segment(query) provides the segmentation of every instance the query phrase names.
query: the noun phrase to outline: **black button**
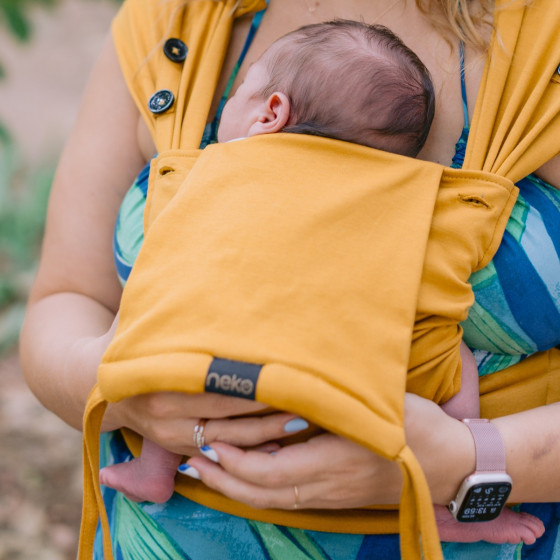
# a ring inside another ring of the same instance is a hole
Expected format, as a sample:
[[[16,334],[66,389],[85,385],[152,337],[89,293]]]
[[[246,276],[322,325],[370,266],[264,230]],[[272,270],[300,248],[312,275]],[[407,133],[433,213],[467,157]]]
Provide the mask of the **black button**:
[[[168,59],[172,60],[171,61],[179,63],[184,61],[187,55],[188,49],[186,45],[182,40],[175,38],[170,38],[164,43],[163,50]]]
[[[559,65],[556,70],[557,74],[559,74],[560,76],[560,65]]]
[[[148,102],[148,107],[151,112],[156,114],[165,112],[173,105],[174,101],[174,96],[171,91],[166,89],[162,89],[154,93],[151,97]]]

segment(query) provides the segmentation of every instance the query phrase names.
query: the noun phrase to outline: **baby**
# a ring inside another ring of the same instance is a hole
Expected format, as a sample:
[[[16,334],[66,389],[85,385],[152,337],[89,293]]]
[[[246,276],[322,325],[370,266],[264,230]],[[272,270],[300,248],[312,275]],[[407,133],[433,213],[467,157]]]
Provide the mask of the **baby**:
[[[226,142],[255,135],[281,132],[317,135],[365,145],[374,148],[412,157],[417,155],[426,141],[434,113],[434,92],[429,73],[417,56],[385,27],[353,21],[339,20],[303,27],[280,38],[250,68],[244,81],[224,108],[218,133],[218,142]],[[122,492],[134,501],[166,502],[173,492],[175,475],[182,458],[161,448],[145,438],[141,456],[129,462],[104,468],[100,473],[100,482]],[[543,532],[539,519],[505,510],[496,521],[473,524],[461,524],[455,521],[445,507],[435,506],[442,539],[459,541],[488,540],[495,542],[531,542]],[[447,413],[458,418],[476,418],[479,414],[477,369],[470,352],[464,344],[461,349],[462,362],[461,391],[443,406]]]

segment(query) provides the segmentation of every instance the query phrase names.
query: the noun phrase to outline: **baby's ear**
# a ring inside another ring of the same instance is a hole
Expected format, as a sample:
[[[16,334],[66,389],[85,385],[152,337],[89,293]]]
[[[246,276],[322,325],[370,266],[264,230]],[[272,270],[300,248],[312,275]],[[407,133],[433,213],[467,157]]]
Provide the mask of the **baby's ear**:
[[[267,99],[263,105],[257,121],[252,124],[247,135],[250,136],[261,134],[266,134],[280,132],[287,124],[289,120],[291,107],[289,99],[284,93],[278,92],[273,92]]]

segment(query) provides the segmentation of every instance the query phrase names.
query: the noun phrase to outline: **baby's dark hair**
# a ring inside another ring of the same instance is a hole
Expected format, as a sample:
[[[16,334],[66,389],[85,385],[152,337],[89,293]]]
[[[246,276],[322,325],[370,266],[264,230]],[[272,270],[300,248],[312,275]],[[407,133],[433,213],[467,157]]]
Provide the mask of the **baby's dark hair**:
[[[336,20],[302,27],[284,36],[274,43],[265,59],[270,78],[268,83],[260,92],[265,98],[277,90],[287,95],[291,104],[291,115],[284,132],[303,133],[335,138],[413,157],[418,154],[425,142],[433,119],[435,102],[432,82],[428,71],[417,55],[386,27],[347,20]]]

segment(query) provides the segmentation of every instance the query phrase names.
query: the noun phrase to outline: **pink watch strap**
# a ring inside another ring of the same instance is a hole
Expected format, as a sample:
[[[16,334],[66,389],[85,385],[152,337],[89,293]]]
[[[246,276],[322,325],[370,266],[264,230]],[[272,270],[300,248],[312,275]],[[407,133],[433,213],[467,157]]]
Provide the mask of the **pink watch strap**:
[[[488,419],[463,419],[462,422],[466,424],[470,431],[475,443],[476,464],[476,472],[506,472],[505,449],[504,443],[501,434],[494,424]]]

